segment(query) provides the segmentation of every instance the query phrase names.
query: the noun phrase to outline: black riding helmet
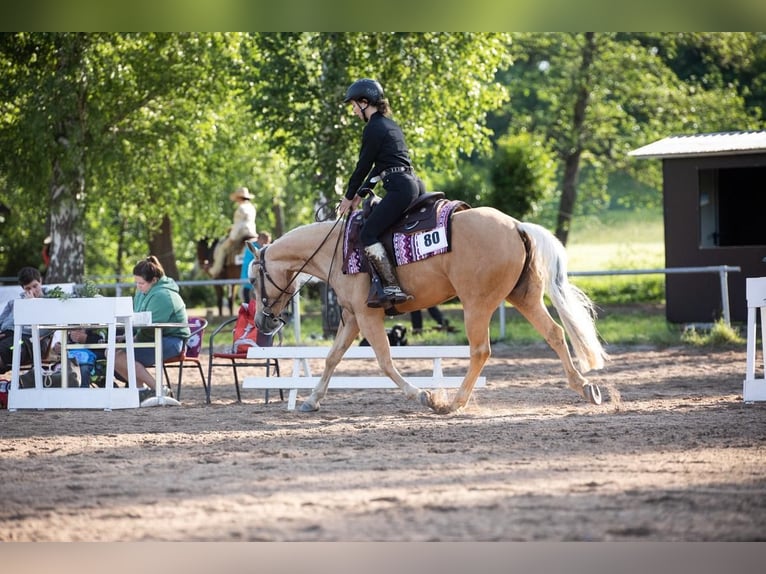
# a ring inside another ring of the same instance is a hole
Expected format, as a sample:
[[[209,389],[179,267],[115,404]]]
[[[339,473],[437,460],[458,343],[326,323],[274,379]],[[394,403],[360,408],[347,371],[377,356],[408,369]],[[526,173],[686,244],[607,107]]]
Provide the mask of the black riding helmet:
[[[347,90],[343,102],[347,103],[352,100],[357,101],[364,99],[371,105],[376,105],[380,100],[384,98],[384,94],[382,86],[376,80],[365,78],[358,80],[351,84]]]

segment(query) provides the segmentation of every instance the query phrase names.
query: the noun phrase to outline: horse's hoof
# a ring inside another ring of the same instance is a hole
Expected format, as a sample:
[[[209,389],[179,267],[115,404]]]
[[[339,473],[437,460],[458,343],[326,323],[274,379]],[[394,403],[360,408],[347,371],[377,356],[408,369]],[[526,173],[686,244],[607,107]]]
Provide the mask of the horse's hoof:
[[[599,406],[602,402],[602,398],[599,387],[593,384],[587,384],[582,388],[585,394],[585,398],[591,403]]]
[[[319,411],[319,405],[314,405],[310,403],[306,402],[303,402],[299,407],[298,411],[303,412],[314,412]]]
[[[449,414],[455,410],[452,405],[441,396],[430,391],[422,391],[419,396],[420,402],[422,405],[428,408],[437,414]]]

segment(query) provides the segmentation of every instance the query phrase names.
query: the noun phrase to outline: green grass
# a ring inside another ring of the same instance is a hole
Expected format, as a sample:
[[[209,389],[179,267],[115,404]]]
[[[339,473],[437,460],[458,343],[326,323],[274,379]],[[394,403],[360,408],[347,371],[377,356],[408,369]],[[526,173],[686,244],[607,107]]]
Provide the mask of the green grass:
[[[717,320],[710,330],[704,331],[700,331],[694,327],[685,329],[681,336],[682,341],[687,344],[700,347],[705,346],[730,347],[735,347],[746,344],[746,339],[742,337],[738,329],[724,323],[723,320]]]
[[[620,211],[609,211],[598,218],[586,217],[575,219],[567,245],[570,271],[588,271],[630,269],[655,269],[664,267],[664,230],[661,210],[632,212]]]
[[[567,248],[570,272],[585,272],[627,270],[651,270],[664,268],[664,249],[662,211],[609,211],[599,218],[590,217],[575,220]],[[571,281],[586,292],[597,304],[606,305],[638,303],[664,303],[664,274],[609,275],[579,276],[574,274]]]

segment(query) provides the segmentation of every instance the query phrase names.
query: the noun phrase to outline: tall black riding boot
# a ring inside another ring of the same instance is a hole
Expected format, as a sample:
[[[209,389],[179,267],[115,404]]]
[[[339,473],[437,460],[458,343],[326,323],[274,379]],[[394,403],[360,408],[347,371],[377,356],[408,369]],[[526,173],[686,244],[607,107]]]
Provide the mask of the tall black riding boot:
[[[393,304],[402,303],[413,298],[413,296],[407,294],[401,290],[394,269],[394,267],[388,256],[382,243],[379,242],[372,245],[365,247],[365,253],[378,274],[383,285],[384,297]]]

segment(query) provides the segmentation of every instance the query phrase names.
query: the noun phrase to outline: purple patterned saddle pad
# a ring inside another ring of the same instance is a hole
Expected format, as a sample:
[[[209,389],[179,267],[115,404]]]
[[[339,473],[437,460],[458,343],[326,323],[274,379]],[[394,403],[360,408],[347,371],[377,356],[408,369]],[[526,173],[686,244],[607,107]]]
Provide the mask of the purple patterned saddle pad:
[[[454,212],[470,208],[468,204],[457,200],[437,199],[429,202],[421,203],[407,211],[401,220],[385,233],[380,239],[397,267],[449,252],[451,248],[451,217]],[[370,271],[360,238],[360,231],[367,210],[358,210],[351,214],[345,228],[343,244],[343,274],[353,274]]]

